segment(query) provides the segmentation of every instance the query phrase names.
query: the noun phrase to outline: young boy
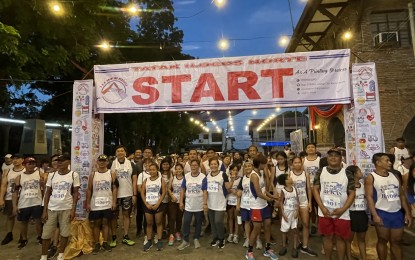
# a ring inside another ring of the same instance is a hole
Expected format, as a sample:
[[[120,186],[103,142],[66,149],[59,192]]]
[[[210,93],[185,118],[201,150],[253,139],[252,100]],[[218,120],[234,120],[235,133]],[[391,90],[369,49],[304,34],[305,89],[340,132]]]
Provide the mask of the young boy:
[[[294,182],[292,178],[287,174],[282,174],[277,178],[277,182],[281,185],[284,185],[284,187],[281,191],[280,198],[280,209],[282,217],[281,223],[282,241],[282,247],[278,254],[282,256],[287,253],[286,243],[287,241],[287,233],[291,230],[293,234],[293,246],[291,254],[292,258],[298,258],[298,251],[297,247],[298,239],[297,227],[298,221],[299,203],[297,191],[294,186]]]

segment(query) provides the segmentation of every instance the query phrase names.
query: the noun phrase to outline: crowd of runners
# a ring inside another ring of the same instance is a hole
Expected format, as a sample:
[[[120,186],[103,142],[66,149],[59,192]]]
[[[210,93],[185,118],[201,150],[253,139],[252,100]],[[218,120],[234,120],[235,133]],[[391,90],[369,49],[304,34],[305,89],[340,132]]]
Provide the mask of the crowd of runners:
[[[86,196],[86,208],[93,233],[93,254],[98,254],[102,250],[110,251],[120,243],[132,247],[141,239],[144,251],[161,250],[166,246],[177,246],[177,250],[184,250],[192,244],[196,249],[204,246],[216,247],[223,250],[229,243],[241,245],[241,253],[249,260],[255,259],[253,248],[262,249],[262,255],[275,260],[289,252],[292,258],[298,258],[300,253],[317,256],[319,250],[329,260],[335,247],[337,259],[351,259],[351,242],[356,234],[361,259],[366,259],[366,248],[365,237],[370,222],[375,226],[377,234],[377,253],[380,260],[386,259],[389,249],[393,259],[403,259],[400,243],[405,225],[410,225],[415,208],[415,167],[412,154],[406,149],[403,138],[397,138],[397,145],[387,153],[376,153],[371,160],[376,170],[365,177],[357,166],[346,164],[342,150],[330,149],[324,157],[316,150],[316,145],[312,143],[307,145],[304,152],[296,154],[287,149],[265,155],[259,152],[257,146],[250,146],[246,153],[236,152],[219,155],[213,148],[205,151],[190,150],[179,156],[175,155],[160,157],[153,156],[152,148],[138,149],[129,156],[124,146],[117,147],[113,158],[103,154],[97,157],[97,163],[89,177]],[[42,245],[41,260],[56,258],[61,260],[71,234],[71,222],[74,218],[79,195],[80,179],[78,174],[70,169],[70,155],[53,155],[49,161],[38,162],[35,157],[26,157],[21,154],[7,154],[2,169],[0,196],[0,206],[6,216],[6,235],[1,244],[5,245],[13,240],[13,231],[16,217],[19,222],[18,250],[24,248],[28,242],[28,225],[31,221],[36,228],[37,240]],[[322,248],[309,248],[310,233],[318,232],[323,238]],[[271,223],[275,219],[282,234],[281,238],[271,236]],[[201,245],[199,238],[210,233],[211,239],[210,245]],[[131,221],[136,221],[134,233],[130,228]],[[118,228],[122,228],[122,238],[117,238]]]

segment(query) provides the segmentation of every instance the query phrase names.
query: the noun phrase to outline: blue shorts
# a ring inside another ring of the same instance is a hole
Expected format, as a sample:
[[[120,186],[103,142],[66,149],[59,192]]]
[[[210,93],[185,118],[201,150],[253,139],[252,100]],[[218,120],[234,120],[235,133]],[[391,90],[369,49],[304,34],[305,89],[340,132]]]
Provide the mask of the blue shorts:
[[[26,222],[30,220],[31,219],[40,219],[43,211],[41,206],[39,204],[38,206],[34,206],[25,208],[19,209],[19,212],[17,216],[17,220],[22,222]]]
[[[390,213],[382,210],[376,209],[376,211],[379,216],[382,220],[383,224],[384,227],[390,229],[399,229],[404,227],[405,225],[404,215],[402,211],[400,209],[398,212]]]
[[[272,215],[271,212],[271,208],[268,206],[264,207],[266,208],[260,209],[251,209],[250,212],[251,221],[254,222],[261,222],[265,220],[266,219],[270,219]]]
[[[240,213],[242,221],[250,221],[251,217],[250,219],[250,210],[242,208],[240,208]]]

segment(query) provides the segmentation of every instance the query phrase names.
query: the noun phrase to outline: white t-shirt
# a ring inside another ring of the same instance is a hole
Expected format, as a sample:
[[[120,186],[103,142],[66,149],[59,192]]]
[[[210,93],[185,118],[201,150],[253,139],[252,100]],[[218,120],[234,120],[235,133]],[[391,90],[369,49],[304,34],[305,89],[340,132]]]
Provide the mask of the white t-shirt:
[[[295,187],[293,187],[292,191],[288,191],[285,187],[282,190],[283,195],[284,193],[284,201],[283,205],[284,211],[294,211],[296,210],[298,206],[297,191]]]
[[[394,151],[395,161],[393,165],[393,168],[397,170],[399,165],[401,165],[401,159],[402,157],[406,158],[409,157],[409,152],[407,148],[399,149],[401,148],[395,147],[394,146]]]
[[[202,173],[200,173],[196,176],[192,176],[191,173],[187,173],[182,183],[182,189],[185,189],[185,210],[189,212],[198,212],[203,211],[203,203],[204,205],[203,196],[203,191],[207,189],[207,181],[206,176]]]
[[[5,171],[13,169],[14,165],[12,163],[8,165],[5,163],[3,163],[2,166],[1,170],[2,168],[2,173],[6,172]]]
[[[208,204],[208,208],[211,210],[221,211],[225,211],[227,202],[226,198],[227,192],[225,187],[225,183],[229,181],[227,175],[221,171],[215,176],[212,176],[211,173],[207,174],[207,180]]]
[[[42,202],[42,196],[40,184],[40,179],[41,181],[39,170],[37,170],[30,174],[26,174],[24,173],[20,174],[20,184],[21,188],[19,196],[18,205],[18,209],[26,208],[34,206],[40,206]]]
[[[237,195],[232,193],[229,193],[227,196],[227,204],[232,206],[236,206],[237,204]],[[237,186],[238,188],[240,181],[241,183],[242,178],[238,177],[237,176],[237,180],[236,178],[233,183],[232,188],[233,191],[237,191]]]
[[[14,186],[16,177],[22,174],[25,170],[25,168],[22,169],[18,171],[15,171],[13,167],[7,174],[7,188],[5,198],[5,200],[12,200],[12,196],[13,186]]]
[[[250,210],[250,176],[243,176],[241,181],[239,184],[238,189],[242,190],[241,200],[240,203],[240,207],[244,209]]]
[[[177,203],[180,203],[180,195],[182,183],[184,179],[184,177],[183,175],[181,179],[179,179],[175,176],[173,176],[172,181],[172,186],[171,184],[173,194],[176,198],[177,199]]]
[[[307,207],[308,205],[307,183],[306,173],[307,172],[303,171],[299,174],[301,175],[297,175],[292,171],[290,171],[290,174],[289,174],[292,179],[294,183],[294,187],[296,188],[299,201],[300,205],[300,207]]]
[[[388,176],[380,176],[375,172],[370,173],[373,177],[373,195],[376,209],[382,210],[391,213],[398,212],[401,208],[400,191],[400,184],[398,178],[392,173],[388,172]]]
[[[251,181],[250,183],[250,208],[253,209],[262,209],[267,207],[267,201],[257,196],[256,191]],[[259,179],[259,185],[263,194],[265,194],[266,188],[265,186],[264,175],[263,173],[260,175],[254,171],[253,170],[250,176],[251,179],[253,174],[257,175]]]
[[[306,156],[304,159],[303,167],[305,171],[309,174],[310,178],[310,185],[313,186],[314,179],[315,175],[319,168],[320,158],[321,157],[317,157],[315,160],[308,160]]]
[[[114,160],[111,167],[111,171],[115,171],[116,177],[118,181],[119,185],[117,192],[117,198],[122,198],[129,197],[133,196],[132,175],[133,171],[131,162],[127,159],[125,158],[124,162],[120,163],[117,158]]]
[[[346,202],[348,196],[347,192],[348,184],[348,180],[344,167],[336,174],[332,174],[327,171],[327,167],[323,167],[320,177],[320,196],[324,206],[331,212],[332,212],[336,209],[343,207]],[[349,209],[347,209],[338,219],[350,220]],[[324,216],[320,208],[318,208],[318,215],[323,218]]]
[[[113,201],[112,193],[112,189],[111,185],[112,181],[111,171],[109,170],[102,173],[97,171],[94,173],[93,180],[93,191],[91,199],[91,204],[90,206],[92,211],[96,211],[101,210],[110,209],[112,205]]]
[[[150,177],[145,180],[145,196],[146,202],[150,204],[151,205],[156,205],[158,202],[160,198],[162,191],[162,182],[163,180],[161,176],[156,176],[158,177],[154,180],[150,180],[152,179]]]
[[[362,178],[360,181],[359,179],[360,187],[358,188],[356,188],[355,197],[355,199],[353,203],[350,208],[351,211],[366,211],[367,207],[367,203],[365,194],[364,185],[364,181]]]
[[[48,175],[48,179],[46,185],[47,187],[51,188],[51,195],[49,200],[48,209],[53,211],[64,210],[72,209],[73,204],[72,187],[79,187],[80,183],[79,176],[77,172],[70,171],[66,174],[62,175],[57,171]]]

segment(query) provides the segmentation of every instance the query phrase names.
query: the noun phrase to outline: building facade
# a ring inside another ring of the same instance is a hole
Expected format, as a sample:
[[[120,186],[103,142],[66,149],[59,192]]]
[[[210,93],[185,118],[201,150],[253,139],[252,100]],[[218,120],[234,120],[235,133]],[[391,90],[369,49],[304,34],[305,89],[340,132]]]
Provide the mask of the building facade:
[[[403,137],[407,140],[407,144],[410,148],[415,149],[415,65],[413,39],[415,39],[413,9],[409,7],[412,1],[404,0],[317,0],[308,2],[294,32],[286,52],[296,52],[351,48],[351,63],[361,63],[372,62],[376,64],[379,86],[381,117],[386,149],[394,146],[396,138]],[[339,112],[331,118],[316,117],[316,124],[320,126],[317,132],[317,143],[322,144],[334,144],[339,126],[339,122],[343,122],[343,113]]]

